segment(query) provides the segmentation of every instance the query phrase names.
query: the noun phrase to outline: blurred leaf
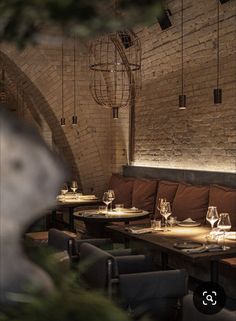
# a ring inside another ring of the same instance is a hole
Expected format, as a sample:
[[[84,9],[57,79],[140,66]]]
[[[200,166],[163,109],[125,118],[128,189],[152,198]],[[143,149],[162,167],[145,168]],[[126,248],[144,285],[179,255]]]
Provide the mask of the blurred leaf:
[[[156,16],[161,14],[162,10],[161,4],[162,0],[120,0],[119,9],[119,14],[115,16],[113,7],[114,3],[113,0],[108,1],[106,0],[49,0],[0,0],[0,39],[17,43],[20,47],[35,40],[35,36],[44,28],[52,26],[60,27],[62,31],[68,34],[75,32],[81,37],[90,37],[100,32],[106,32],[123,27],[131,27],[136,24],[145,23],[149,23],[155,21]]]

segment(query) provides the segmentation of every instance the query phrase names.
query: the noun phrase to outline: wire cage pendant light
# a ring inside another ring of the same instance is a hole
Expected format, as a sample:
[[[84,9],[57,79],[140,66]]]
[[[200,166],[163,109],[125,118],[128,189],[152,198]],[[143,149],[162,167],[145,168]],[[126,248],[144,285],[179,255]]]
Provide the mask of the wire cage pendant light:
[[[78,122],[76,106],[77,102],[76,97],[76,37],[74,36],[73,42],[74,40],[73,47],[73,73],[74,89],[74,107],[72,119],[72,125],[75,126],[76,126]]]
[[[181,0],[181,95],[179,95],[179,109],[181,110],[185,110],[186,108],[186,102],[187,98],[185,94],[184,93],[184,5],[183,0]]]
[[[219,89],[220,71],[220,48],[219,50],[220,42],[220,1],[217,1],[217,43],[216,47],[217,61],[217,80],[216,78],[217,87],[213,90],[214,104],[216,104],[217,105],[222,103],[222,90],[220,87]]]
[[[89,67],[91,72],[90,85],[90,90],[95,101],[100,105],[112,109],[112,114],[114,119],[117,119],[119,114],[119,109],[128,106],[132,99],[136,99],[141,87],[141,47],[139,39],[135,33],[129,29],[115,32],[100,37],[93,42],[90,47],[89,58]]]

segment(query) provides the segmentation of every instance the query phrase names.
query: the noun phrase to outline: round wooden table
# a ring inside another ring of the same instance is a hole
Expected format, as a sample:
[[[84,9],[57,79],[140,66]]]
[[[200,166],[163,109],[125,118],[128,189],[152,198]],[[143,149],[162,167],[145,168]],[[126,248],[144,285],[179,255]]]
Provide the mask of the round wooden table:
[[[87,232],[88,236],[97,237],[102,237],[104,236],[105,228],[109,223],[120,222],[124,222],[125,224],[129,224],[129,222],[144,219],[148,217],[150,213],[146,211],[143,211],[131,213],[123,213],[125,214],[114,212],[116,211],[110,212],[107,213],[109,214],[100,214],[99,215],[98,210],[90,209],[92,210],[79,211],[75,213],[74,214],[74,219],[76,219],[84,222]]]
[[[57,211],[61,209],[68,209],[69,217],[69,222],[68,227],[70,231],[74,231],[74,216],[73,216],[75,208],[85,206],[96,206],[102,203],[101,202],[99,199],[77,199],[79,200],[65,201],[57,201],[56,207],[52,210],[52,223],[55,224],[57,220]]]

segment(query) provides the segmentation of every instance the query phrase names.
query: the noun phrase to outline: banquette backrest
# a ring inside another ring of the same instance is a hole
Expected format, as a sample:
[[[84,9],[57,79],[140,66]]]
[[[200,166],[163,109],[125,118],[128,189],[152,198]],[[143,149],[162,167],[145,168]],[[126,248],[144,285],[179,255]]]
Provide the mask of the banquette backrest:
[[[124,166],[123,171],[123,175],[113,174],[110,182],[109,187],[115,190],[116,196],[116,203],[123,203],[127,207],[134,206],[149,211],[158,215],[156,208],[156,200],[163,197],[167,198],[171,202],[173,215],[182,220],[189,217],[196,220],[204,221],[208,206],[217,206],[219,213],[226,212],[230,214],[233,228],[236,228],[236,173],[228,173],[190,170],[170,169],[157,168],[133,166]]]

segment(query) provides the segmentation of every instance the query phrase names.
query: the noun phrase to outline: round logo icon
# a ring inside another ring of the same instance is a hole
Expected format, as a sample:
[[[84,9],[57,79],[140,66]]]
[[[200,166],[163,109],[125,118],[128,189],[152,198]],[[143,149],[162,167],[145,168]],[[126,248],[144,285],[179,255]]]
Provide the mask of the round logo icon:
[[[193,301],[195,306],[198,311],[203,313],[206,314],[215,314],[219,312],[225,305],[226,297],[224,290],[221,286],[216,283],[209,282],[205,282],[200,285],[195,289],[193,297]]]

